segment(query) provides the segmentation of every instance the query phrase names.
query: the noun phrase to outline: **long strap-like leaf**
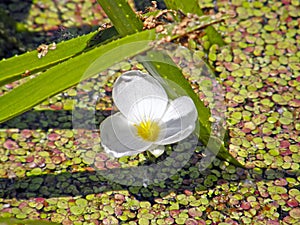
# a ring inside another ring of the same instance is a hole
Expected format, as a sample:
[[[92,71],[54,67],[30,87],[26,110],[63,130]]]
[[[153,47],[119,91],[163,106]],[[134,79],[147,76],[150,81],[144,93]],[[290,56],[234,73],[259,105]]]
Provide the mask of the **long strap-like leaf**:
[[[130,7],[127,1],[128,0],[97,0],[111,21],[114,25],[116,29],[121,36],[124,36],[135,33],[142,30],[143,28],[143,23],[135,13]]]
[[[57,64],[67,60],[72,57],[74,57],[84,51],[87,51],[97,45],[104,44],[107,40],[111,40],[118,37],[118,34],[114,28],[112,27],[101,31],[94,32],[65,41],[58,44],[55,50],[49,50],[45,57],[38,58],[38,51],[36,50],[23,54],[19,56],[15,56],[11,58],[0,61],[0,87],[8,83],[21,79],[25,76],[46,70],[46,69],[54,66]]]
[[[100,57],[106,55],[102,57],[98,67],[94,70],[90,69],[85,78],[90,77],[101,71],[105,70],[114,64],[123,60],[126,58],[134,56],[151,48],[149,43],[155,40],[166,36],[170,36],[173,39],[178,37],[178,35],[172,35],[172,31],[176,25],[166,26],[167,34],[159,34],[155,32],[155,29],[139,32],[111,42],[107,44],[102,45],[82,54],[61,63],[47,70],[35,78],[30,80],[6,94],[0,97],[0,104],[1,108],[0,113],[0,123],[16,116],[30,109],[34,106],[52,96],[59,93],[64,90],[75,85],[80,82],[83,78],[82,76],[93,62]],[[207,15],[202,18],[203,22],[186,29],[191,32],[207,25],[207,23],[223,20],[225,18],[219,18],[211,21]]]

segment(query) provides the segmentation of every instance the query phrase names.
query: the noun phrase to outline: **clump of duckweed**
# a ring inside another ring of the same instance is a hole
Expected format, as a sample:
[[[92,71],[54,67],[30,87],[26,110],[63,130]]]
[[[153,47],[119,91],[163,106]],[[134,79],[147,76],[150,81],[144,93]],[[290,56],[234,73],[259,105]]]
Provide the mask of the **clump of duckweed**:
[[[300,99],[299,31],[299,1],[236,1],[219,1],[212,10],[212,1],[204,1],[208,11],[216,10],[236,14],[236,17],[214,26],[223,33],[227,46],[210,45],[209,41],[204,33],[182,45],[193,47],[195,53],[192,58],[196,61],[205,56],[218,76],[218,80],[225,92],[226,109],[213,109],[216,116],[226,114],[229,132],[228,145],[231,154],[246,165],[247,171],[235,167],[217,159],[204,171],[200,172],[198,163],[202,156],[203,146],[198,146],[186,165],[169,177],[163,172],[158,175],[167,179],[153,184],[127,187],[113,182],[114,177],[110,175],[106,177],[104,172],[120,168],[127,169],[148,164],[145,155],[112,159],[93,143],[100,143],[97,132],[77,129],[71,130],[72,117],[70,113],[57,111],[61,109],[68,110],[72,109],[77,97],[84,96],[84,90],[95,90],[89,98],[94,99],[99,86],[105,86],[96,105],[98,123],[114,110],[111,99],[112,83],[121,72],[134,68],[143,69],[141,65],[133,65],[127,62],[119,64],[100,76],[86,81],[78,88],[72,88],[42,103],[35,110],[50,109],[54,111],[39,112],[31,111],[0,126],[0,187],[0,217],[24,219],[41,219],[64,224],[223,224],[290,224],[297,224],[300,217],[299,165]],[[196,80],[197,74],[206,72],[193,67],[186,67],[184,71],[196,92],[206,105],[214,106],[215,102],[212,96],[214,84],[210,79]],[[39,25],[46,24],[44,29],[59,25],[58,17],[52,12],[38,19],[39,10],[35,9],[30,13],[33,23]],[[180,158],[166,158],[165,165],[175,170],[175,165],[186,159]],[[6,86],[0,90],[2,94],[16,87],[15,83]],[[84,18],[88,18],[99,11],[85,11]],[[186,57],[182,52],[177,56],[178,64]],[[70,21],[74,10],[63,15]],[[63,7],[74,9],[74,2],[70,2]],[[76,117],[84,123],[83,114],[79,112]],[[114,74],[108,81],[102,77]],[[170,156],[171,146],[165,153]],[[117,179],[127,179],[125,175]],[[205,44],[202,48],[199,43]]]

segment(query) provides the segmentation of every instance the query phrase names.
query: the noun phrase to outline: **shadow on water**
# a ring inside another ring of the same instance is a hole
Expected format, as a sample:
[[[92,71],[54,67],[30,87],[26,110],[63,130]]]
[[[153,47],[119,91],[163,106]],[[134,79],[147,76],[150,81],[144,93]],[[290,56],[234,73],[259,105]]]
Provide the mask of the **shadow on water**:
[[[137,181],[135,185],[128,186],[113,182],[113,181],[121,178],[118,175],[121,169],[111,169],[107,171],[91,171],[71,173],[72,172],[66,172],[59,174],[52,174],[33,176],[22,178],[14,178],[10,179],[2,178],[0,180],[0,197],[6,199],[16,198],[19,199],[28,199],[34,197],[39,197],[48,198],[53,197],[86,195],[91,194],[117,190],[127,190],[138,199],[150,201],[156,196],[160,196],[161,197],[172,192],[177,193],[182,193],[185,191],[206,190],[206,186],[202,185],[205,181],[205,178],[210,174],[208,171],[202,174],[193,170],[189,170],[189,162],[184,168],[176,173],[171,177],[161,182],[148,185],[141,185],[141,181]],[[125,171],[129,175],[137,172],[139,168],[132,168],[130,169],[122,169],[123,175]],[[214,185],[215,181],[211,181],[209,186]],[[136,182],[131,180],[134,184]]]
[[[55,174],[50,174],[34,176],[30,176],[22,178],[0,178],[0,198],[9,198],[27,199],[33,197],[43,197],[76,196],[115,190],[127,190],[139,199],[145,199],[150,200],[154,196],[165,195],[171,192],[183,192],[184,190],[205,189],[203,185],[204,179],[195,166],[199,160],[200,154],[194,152],[194,148],[202,146],[195,136],[191,139],[187,138],[186,142],[172,146],[172,152],[167,156],[162,156],[157,159],[152,159],[146,160],[142,167],[123,168],[81,172],[71,172],[72,168],[68,167],[66,172]],[[70,111],[46,111],[29,111],[0,125],[0,129],[30,129],[42,130],[57,129],[73,129],[72,122],[72,116],[77,117]],[[86,123],[88,120],[92,128],[94,124],[100,124],[101,121],[112,113],[111,111],[97,111],[93,112],[85,110],[76,110],[78,118],[76,118],[77,125],[82,125],[85,130],[90,126]],[[78,121],[82,118],[82,122]]]
[[[127,190],[137,198],[149,201],[153,200],[153,197],[166,195],[172,192],[179,193],[186,191],[204,191],[219,184],[226,183],[233,183],[253,181],[251,185],[260,180],[272,180],[284,177],[289,177],[296,178],[300,175],[300,171],[290,171],[270,169],[262,169],[262,173],[258,174],[253,170],[246,171],[237,167],[236,174],[230,174],[226,169],[220,170],[220,160],[215,160],[211,166],[205,171],[199,172],[197,164],[202,157],[200,153],[194,152],[183,167],[173,175],[160,182],[151,184],[144,184],[141,176],[141,180],[136,181],[138,185],[132,186],[123,185],[113,181],[121,177],[114,177],[121,173],[120,169],[110,169],[106,171],[96,171],[74,172],[69,171],[58,174],[49,174],[19,178],[0,178],[0,198],[9,199],[13,198],[22,199],[28,199],[34,197],[41,197],[46,198],[53,197],[86,195],[91,194],[117,190]],[[34,111],[32,110],[6,122],[0,125],[1,129],[17,128],[18,129],[39,129],[43,130],[54,129],[72,129],[72,111]],[[1,38],[5,42],[5,49],[0,57],[8,57],[17,53],[21,53],[27,50],[21,43],[36,42],[41,41],[45,39],[44,34],[40,33],[21,33],[22,37],[15,39],[8,39],[16,34],[16,23],[0,5],[0,14],[2,19],[0,22],[6,20],[6,33]],[[72,28],[68,28],[71,30],[57,31],[53,31],[54,35],[50,37],[52,41],[62,37],[65,39],[69,37],[73,37],[71,32]],[[21,21],[26,18],[32,1],[28,1],[28,5],[23,8]],[[96,124],[99,124],[104,117],[110,114],[104,115],[100,112],[96,112]],[[124,170],[129,174],[134,174],[138,172],[137,168]],[[146,7],[138,5],[138,11]],[[295,188],[300,189],[300,186],[291,186],[290,188]],[[86,117],[84,121],[90,121]],[[124,175],[122,179],[128,179]],[[0,43],[0,49],[3,43]],[[172,168],[172,164],[168,167]],[[16,3],[18,1],[11,1]]]
[[[35,110],[31,110],[24,113],[5,122],[0,124],[0,129],[36,129],[40,130],[57,129],[73,129],[72,123],[73,113],[71,110],[41,110],[39,111]],[[99,124],[107,116],[111,115],[112,111],[90,111],[82,109],[83,110],[76,110],[76,114],[83,119],[76,118],[77,122],[76,125],[77,125],[76,129],[85,128],[90,128],[87,122],[91,124]]]
[[[178,147],[179,144],[172,146],[172,151],[167,155],[165,154],[157,159],[153,160],[149,159],[137,167],[129,168],[116,168],[103,170],[79,172],[72,172],[72,168],[68,167],[66,172],[55,174],[49,174],[19,178],[0,178],[0,198],[9,199],[13,198],[22,199],[28,199],[32,197],[40,197],[47,198],[51,197],[87,195],[117,190],[127,190],[138,199],[142,200],[153,201],[154,197],[161,197],[167,195],[172,192],[177,193],[183,193],[186,191],[205,191],[218,185],[225,183],[236,185],[246,183],[255,186],[257,181],[263,180],[270,181],[285,177],[289,177],[296,178],[300,175],[300,171],[290,171],[271,169],[262,169],[262,173],[258,173],[254,170],[244,170],[236,167],[234,174],[217,158],[205,171],[199,171],[199,163],[202,159],[203,146],[199,142],[193,144],[193,139],[187,139],[182,148]],[[0,125],[0,129],[37,129],[41,130],[56,129],[73,129],[72,124],[72,111],[30,111],[6,122]],[[92,121],[91,124],[100,124],[101,121],[112,113],[111,111],[100,111],[92,112],[85,110],[77,110],[77,113],[83,115],[83,128],[87,127],[86,121]],[[155,177],[160,178],[160,180],[147,183],[145,177]],[[86,116],[92,116],[88,120]],[[292,186],[288,188],[300,188]],[[139,171],[146,171],[146,174]],[[187,143],[190,147],[185,147]],[[145,170],[145,166],[150,168]],[[77,124],[82,124],[77,121]]]
[[[6,0],[1,2],[0,3],[0,27],[1,31],[0,36],[0,58],[8,58],[13,56],[17,54],[19,55],[29,51],[35,50],[40,44],[49,44],[53,42],[58,42],[65,41],[78,36],[97,30],[99,26],[86,25],[66,27],[62,25],[56,26],[53,27],[58,27],[51,30],[34,32],[28,30],[24,25],[27,19],[32,5],[32,1]],[[62,13],[58,6],[58,1],[54,1],[54,6],[59,20],[63,22]],[[35,23],[35,21],[31,21],[31,23]]]
[[[135,6],[138,11],[143,11],[149,7],[153,6],[151,2],[153,1],[151,0],[142,0],[144,1],[138,0],[134,0]],[[157,8],[161,9],[165,9],[166,8],[165,4],[163,0],[159,0],[155,1],[157,2]]]
[[[167,195],[172,192],[179,194],[188,191],[205,191],[216,186],[216,185],[225,183],[236,184],[239,182],[248,182],[247,186],[256,186],[255,181],[266,180],[270,180],[286,177],[294,177],[299,176],[300,171],[288,172],[280,170],[264,170],[263,174],[259,176],[251,170],[247,172],[241,169],[237,180],[232,177],[223,178],[221,177],[216,177],[216,170],[222,174],[219,167],[213,166],[208,170],[201,173],[189,169],[194,168],[191,164],[195,155],[193,155],[187,165],[170,178],[158,183],[154,183],[148,186],[140,185],[128,186],[113,182],[114,178],[113,175],[117,175],[119,169],[113,169],[109,172],[101,171],[91,171],[71,173],[72,172],[66,172],[58,174],[50,174],[20,178],[14,178],[10,179],[4,178],[0,178],[0,198],[9,199],[13,198],[22,199],[26,199],[38,197],[46,198],[68,196],[85,196],[89,194],[99,194],[107,191],[126,190],[140,200],[153,201],[154,197],[162,197]],[[268,178],[264,177],[271,171],[275,172],[273,178]],[[128,174],[137,172],[137,168],[127,169]],[[299,186],[288,187],[290,188],[296,188],[300,190]],[[110,173],[112,176],[108,177]]]
[[[75,37],[81,35],[86,34],[97,29],[99,27],[95,26],[83,25],[79,27],[69,27],[59,26],[58,29],[36,32],[29,32],[22,24],[27,20],[33,1],[8,0],[0,1],[0,26],[1,30],[0,35],[0,58],[8,58],[17,54],[21,54],[36,49],[41,43],[48,44],[52,42],[61,42]],[[136,9],[142,11],[144,11],[147,7],[151,6],[151,0],[147,1],[135,1]],[[106,33],[102,34],[102,32],[95,37],[97,43],[117,34],[113,27],[108,37]],[[59,7],[59,1],[53,1],[55,12],[58,16],[58,20],[64,21],[63,13]],[[165,7],[163,0],[158,0],[158,8],[164,9]],[[103,36],[99,42],[99,36]],[[35,20],[30,22],[35,23]]]

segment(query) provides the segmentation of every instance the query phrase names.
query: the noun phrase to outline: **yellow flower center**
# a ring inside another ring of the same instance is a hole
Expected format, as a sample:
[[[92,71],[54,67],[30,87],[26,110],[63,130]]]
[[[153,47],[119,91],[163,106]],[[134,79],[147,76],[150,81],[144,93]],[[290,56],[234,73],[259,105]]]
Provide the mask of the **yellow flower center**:
[[[137,128],[137,134],[143,139],[147,141],[151,141],[152,142],[156,140],[157,140],[160,130],[160,128],[157,122],[148,120],[141,122],[138,126],[137,124],[133,125]]]

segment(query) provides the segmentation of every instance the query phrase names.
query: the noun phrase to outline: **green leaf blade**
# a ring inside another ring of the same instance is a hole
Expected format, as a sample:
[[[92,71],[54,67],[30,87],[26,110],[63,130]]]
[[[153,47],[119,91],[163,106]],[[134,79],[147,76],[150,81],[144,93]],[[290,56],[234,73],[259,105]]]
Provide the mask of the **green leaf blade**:
[[[32,74],[46,69],[58,63],[70,58],[83,51],[86,47],[88,42],[97,32],[92,32],[92,33],[78,37],[68,41],[62,42],[58,44],[55,50],[48,50],[48,53],[43,58],[38,58],[38,52],[37,50],[26,53],[19,56],[15,56],[11,58],[0,61],[0,84],[1,86],[8,83],[22,78],[22,74],[23,74],[28,70]]]
[[[154,30],[148,30],[111,42],[107,45],[103,45],[57,65],[54,67],[49,69],[37,77],[12,90],[12,91],[0,97],[0,104],[3,108],[0,112],[0,122],[3,122],[30,109],[34,106],[46,99],[70,87],[75,85],[82,80],[92,76],[99,72],[128,57],[131,57],[150,48],[149,43],[154,40],[156,35]],[[103,61],[95,68],[88,68],[98,57],[102,57]]]
[[[97,0],[111,21],[114,25],[116,29],[121,36],[124,36],[135,33],[142,30],[143,28],[143,23],[131,8],[126,0]]]
[[[168,25],[166,28],[167,34],[156,33],[155,29],[147,30],[119,39],[77,55],[47,70],[35,78],[14,89],[10,92],[0,97],[0,104],[3,108],[0,112],[0,123],[20,114],[30,109],[44,100],[78,83],[82,77],[84,72],[94,60],[115,48],[123,46],[127,44],[133,43],[131,47],[123,50],[115,52],[106,57],[108,59],[101,65],[101,69],[105,70],[110,66],[128,57],[131,57],[142,52],[150,49],[151,47],[149,43],[167,36],[170,36],[171,40],[177,38],[179,35],[172,35],[172,31],[176,25]],[[187,27],[187,32],[191,32],[206,26],[211,21],[208,16],[203,16],[203,23]],[[222,18],[212,20],[215,21],[222,20]],[[136,45],[136,43],[141,43],[141,45]],[[96,73],[100,71],[92,71]]]

